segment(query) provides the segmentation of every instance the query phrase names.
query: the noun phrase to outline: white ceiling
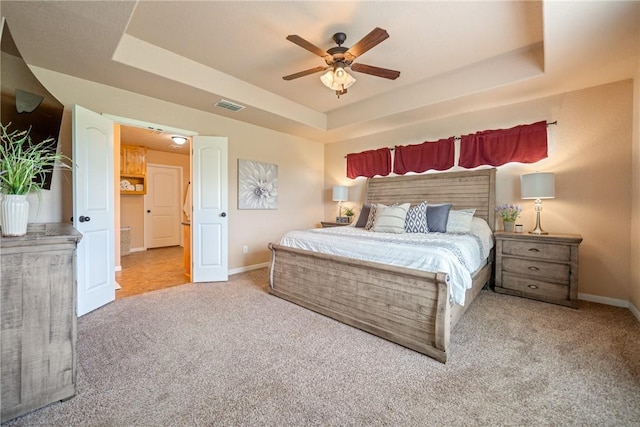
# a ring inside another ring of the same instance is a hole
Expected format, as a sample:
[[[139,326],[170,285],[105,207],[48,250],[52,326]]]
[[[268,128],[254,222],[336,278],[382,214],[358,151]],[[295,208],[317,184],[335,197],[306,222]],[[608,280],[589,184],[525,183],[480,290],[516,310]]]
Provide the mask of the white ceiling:
[[[585,1],[474,1],[470,2],[400,1],[260,1],[256,2],[236,1],[2,1],[0,9],[26,62],[33,65],[109,85],[322,142],[334,142],[459,113],[480,105],[500,105],[633,77],[640,59],[640,1]],[[402,71],[396,81],[353,72],[357,82],[340,98],[320,83],[320,73],[285,82],[282,76],[324,64],[321,58],[286,40],[286,36],[294,33],[325,50],[335,45],[331,38],[335,32],[347,33],[346,47],[351,46],[377,26],[387,30],[390,37],[354,61]],[[235,114],[212,105],[221,98],[247,107]]]

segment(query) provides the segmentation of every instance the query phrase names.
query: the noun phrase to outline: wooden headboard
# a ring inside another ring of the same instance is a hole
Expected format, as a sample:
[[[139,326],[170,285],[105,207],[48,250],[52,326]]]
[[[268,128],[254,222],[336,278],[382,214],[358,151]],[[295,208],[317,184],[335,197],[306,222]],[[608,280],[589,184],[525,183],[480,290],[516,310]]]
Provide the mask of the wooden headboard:
[[[365,203],[380,203],[389,205],[395,203],[404,203],[408,202],[414,204],[426,201],[431,204],[446,203],[452,203],[454,209],[461,209],[476,208],[475,216],[485,219],[493,231],[495,227],[495,182],[496,168],[470,171],[434,173],[368,179],[367,184]]]

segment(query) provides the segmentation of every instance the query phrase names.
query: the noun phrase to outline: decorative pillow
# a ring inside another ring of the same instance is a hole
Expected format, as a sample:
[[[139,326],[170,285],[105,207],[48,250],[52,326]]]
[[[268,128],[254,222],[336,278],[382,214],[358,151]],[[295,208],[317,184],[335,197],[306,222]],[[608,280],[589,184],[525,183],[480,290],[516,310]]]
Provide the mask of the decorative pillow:
[[[477,209],[464,209],[462,210],[451,210],[449,214],[447,225],[447,232],[454,232],[467,233],[471,231],[471,227],[474,214]]]
[[[386,205],[378,204],[371,204],[370,209],[370,210],[365,227],[365,230],[370,230],[372,229],[375,222],[375,220],[377,208],[379,206],[381,207]]]
[[[359,217],[354,226],[357,227],[362,228],[366,226],[369,215],[371,209],[371,205],[367,204],[366,204],[362,206]]]
[[[403,203],[405,204],[391,206],[377,205],[376,210],[376,215],[374,225],[372,229],[375,232],[400,233],[404,233],[405,220],[411,203]]]
[[[410,233],[427,233],[428,231],[426,213],[427,207],[427,203],[426,201],[414,206],[413,206],[408,210],[407,215],[405,221],[405,232]]]
[[[451,210],[452,204],[428,204],[426,212],[428,232],[442,232],[447,232],[447,223],[450,210]]]

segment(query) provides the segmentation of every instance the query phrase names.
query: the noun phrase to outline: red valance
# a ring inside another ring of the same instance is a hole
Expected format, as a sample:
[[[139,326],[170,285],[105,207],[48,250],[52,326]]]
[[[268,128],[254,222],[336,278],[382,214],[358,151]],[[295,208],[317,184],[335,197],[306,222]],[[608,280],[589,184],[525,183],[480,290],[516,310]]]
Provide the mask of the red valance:
[[[533,163],[547,157],[547,127],[546,120],[528,125],[522,125],[504,130],[489,130],[467,135],[461,137],[459,166],[466,168],[472,168],[482,165],[499,166],[509,162]]]
[[[390,174],[391,170],[391,156],[389,148],[381,148],[381,149],[365,151],[360,153],[347,154],[347,177],[354,179],[359,176],[363,176],[371,178],[377,175],[386,176]]]
[[[396,146],[394,153],[394,173],[401,175],[411,172],[421,173],[432,169],[437,170],[446,170],[454,166],[454,137],[453,137],[432,142],[427,141],[421,144],[402,146]]]

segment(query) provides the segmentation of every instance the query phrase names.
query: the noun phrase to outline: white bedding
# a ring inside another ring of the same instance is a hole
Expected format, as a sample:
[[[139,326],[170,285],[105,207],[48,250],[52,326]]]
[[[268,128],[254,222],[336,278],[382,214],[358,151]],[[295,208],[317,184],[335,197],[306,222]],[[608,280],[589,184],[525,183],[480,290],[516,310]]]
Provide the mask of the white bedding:
[[[431,272],[443,272],[448,274],[450,278],[452,298],[455,303],[464,305],[465,293],[472,285],[472,273],[485,264],[493,244],[492,232],[484,220],[473,217],[471,233],[408,233],[400,234],[373,232],[351,226],[292,231],[282,237],[280,245],[340,256],[376,262]]]

